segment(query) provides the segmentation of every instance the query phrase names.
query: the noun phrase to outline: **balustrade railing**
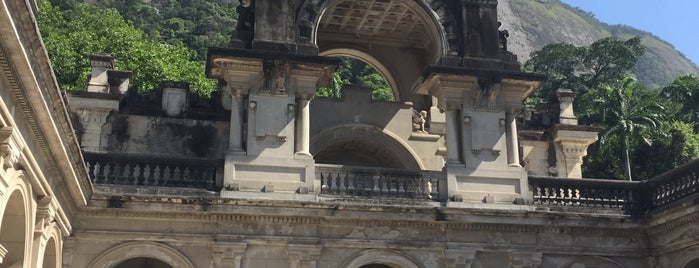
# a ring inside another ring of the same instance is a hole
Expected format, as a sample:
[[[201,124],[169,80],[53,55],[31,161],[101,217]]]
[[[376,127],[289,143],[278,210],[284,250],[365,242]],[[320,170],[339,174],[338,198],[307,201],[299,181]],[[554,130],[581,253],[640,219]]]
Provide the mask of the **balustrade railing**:
[[[533,200],[535,204],[544,205],[576,206],[581,207],[615,208],[626,210],[630,212],[637,210],[637,205],[640,200],[640,182],[634,182],[611,180],[581,179],[534,177],[529,177],[529,187],[533,194]]]
[[[650,209],[654,209],[682,199],[699,192],[699,159],[696,159],[682,166],[657,176],[650,180],[646,181],[646,185],[648,193],[648,205]]]
[[[439,185],[446,180],[446,175],[444,172],[432,171],[416,171],[380,168],[354,167],[349,167],[334,165],[317,165],[316,170],[316,177],[320,178],[321,186],[321,194],[328,195],[338,195],[416,199],[427,200],[439,200]]]
[[[85,162],[92,182],[96,184],[103,184],[170,187],[181,187],[214,190],[219,189],[216,182],[216,174],[223,166],[223,160],[207,160],[181,159],[150,157],[142,156],[88,153],[84,153]]]

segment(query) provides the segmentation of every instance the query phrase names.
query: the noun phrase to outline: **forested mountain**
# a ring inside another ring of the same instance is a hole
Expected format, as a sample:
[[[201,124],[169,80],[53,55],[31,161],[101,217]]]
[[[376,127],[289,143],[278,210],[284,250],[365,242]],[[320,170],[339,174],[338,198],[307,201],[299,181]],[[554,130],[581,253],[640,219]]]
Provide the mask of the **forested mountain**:
[[[567,43],[579,46],[586,46],[604,37],[612,37],[625,40],[634,36],[642,36],[642,44],[646,47],[646,53],[639,59],[636,74],[638,81],[645,85],[653,87],[661,87],[668,84],[677,76],[689,73],[699,74],[699,67],[690,61],[670,44],[651,34],[628,26],[604,24],[595,18],[594,14],[588,13],[578,8],[572,7],[558,0],[499,0],[499,17],[503,24],[503,28],[509,30],[510,36],[508,46],[511,51],[518,55],[520,61],[524,62],[530,58],[531,53],[551,43]]]

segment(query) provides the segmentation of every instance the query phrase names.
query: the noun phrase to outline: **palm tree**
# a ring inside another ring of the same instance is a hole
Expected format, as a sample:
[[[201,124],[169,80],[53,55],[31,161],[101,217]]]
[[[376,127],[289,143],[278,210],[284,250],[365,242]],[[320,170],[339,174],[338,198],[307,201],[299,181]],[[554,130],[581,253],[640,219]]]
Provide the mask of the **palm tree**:
[[[619,140],[622,151],[627,180],[632,181],[631,165],[629,153],[631,142],[641,140],[649,144],[650,142],[649,134],[656,132],[659,121],[663,116],[662,112],[665,108],[658,101],[657,95],[643,89],[634,78],[628,77],[624,77],[618,86],[603,85],[599,90],[597,99],[596,97],[594,101],[602,106],[599,109],[601,122],[606,126],[606,130],[602,133],[600,141],[602,144],[612,136],[615,136]]]

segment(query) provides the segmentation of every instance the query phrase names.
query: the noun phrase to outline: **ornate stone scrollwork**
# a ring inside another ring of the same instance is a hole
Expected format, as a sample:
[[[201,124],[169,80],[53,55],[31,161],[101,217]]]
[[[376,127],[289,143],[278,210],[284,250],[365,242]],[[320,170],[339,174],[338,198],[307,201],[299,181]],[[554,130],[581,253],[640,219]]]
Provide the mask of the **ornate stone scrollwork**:
[[[15,166],[19,161],[24,144],[15,132],[16,132],[13,127],[8,126],[0,128],[0,161],[4,170],[15,167]]]
[[[474,101],[476,106],[481,105],[485,106],[492,107],[496,105],[497,97],[500,91],[501,79],[500,77],[488,77],[486,78],[479,78],[478,83],[479,89],[474,91]],[[483,100],[487,100],[487,103],[483,104]]]

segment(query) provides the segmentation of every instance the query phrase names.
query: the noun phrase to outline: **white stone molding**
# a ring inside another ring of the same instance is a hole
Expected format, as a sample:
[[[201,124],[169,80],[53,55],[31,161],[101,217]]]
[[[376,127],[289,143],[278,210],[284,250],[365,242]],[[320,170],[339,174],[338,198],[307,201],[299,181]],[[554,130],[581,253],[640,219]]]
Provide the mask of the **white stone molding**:
[[[543,254],[540,252],[510,252],[510,264],[512,268],[538,268],[542,262],[542,258]]]
[[[578,125],[578,120],[574,113],[573,102],[575,98],[575,94],[572,90],[568,89],[560,89],[556,91],[556,95],[559,101],[560,112],[559,116],[560,120],[560,124],[569,125]]]
[[[623,268],[627,267],[620,263],[609,258],[597,256],[581,256],[583,257],[578,257],[574,259],[561,267],[564,268],[585,268],[589,267],[612,268]],[[676,267],[681,267],[680,265]]]
[[[19,162],[22,150],[24,149],[24,143],[17,133],[12,127],[7,126],[0,128],[0,161],[2,165],[3,170],[6,170],[10,168],[14,168],[17,163]]]
[[[570,178],[582,178],[582,173],[581,169],[583,158],[587,153],[588,146],[597,140],[598,131],[586,131],[570,130],[558,129],[554,131],[553,139],[561,149],[565,157],[564,162],[565,162],[566,172],[565,177]]]
[[[379,249],[368,249],[350,258],[351,259],[338,267],[345,268],[358,268],[370,264],[384,264],[392,267],[411,268],[416,268],[421,267],[416,262],[400,252],[395,250]]]
[[[130,259],[143,257],[156,259],[169,265],[173,268],[196,268],[188,259],[188,258],[176,249],[163,243],[151,242],[142,241],[144,242],[128,242],[118,245],[107,250],[101,254],[88,265],[88,268],[112,268],[121,263]]]
[[[322,245],[314,245],[292,244],[288,244],[288,254],[290,261],[290,268],[313,268],[317,267],[317,262],[320,257],[322,249]]]
[[[0,264],[2,264],[5,257],[8,252],[8,251],[1,243],[0,246]]]
[[[246,253],[247,243],[220,242],[217,242],[212,245],[213,263],[215,268],[240,268],[241,266],[242,260]]]
[[[470,268],[472,263],[474,260],[477,252],[475,249],[457,248],[450,248],[445,250],[445,256],[447,268]]]

